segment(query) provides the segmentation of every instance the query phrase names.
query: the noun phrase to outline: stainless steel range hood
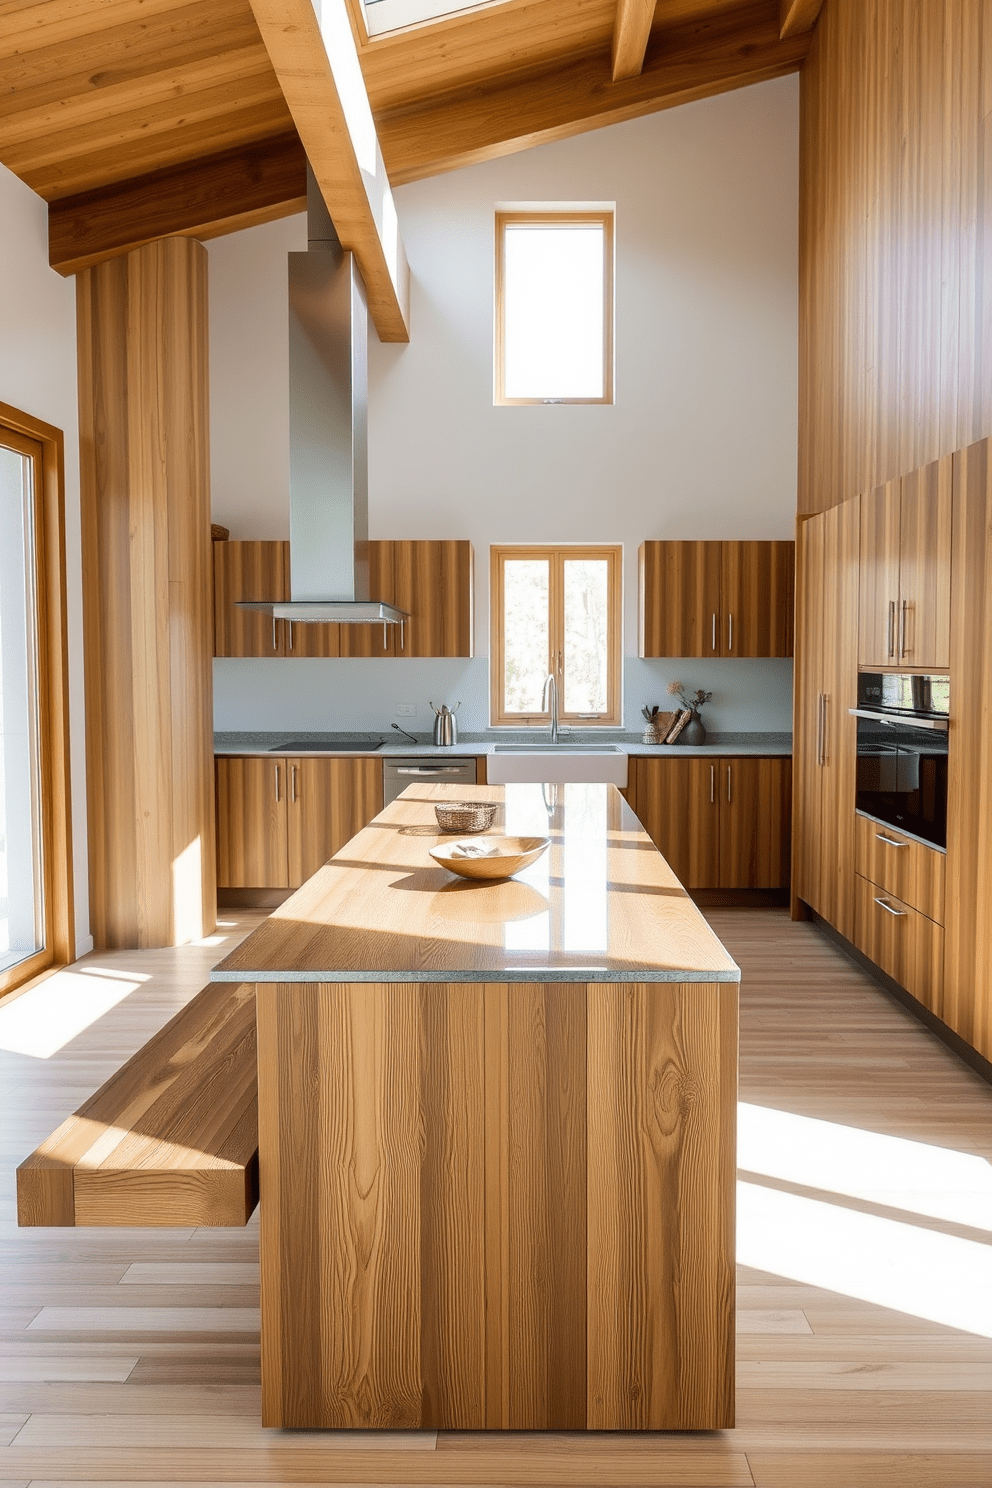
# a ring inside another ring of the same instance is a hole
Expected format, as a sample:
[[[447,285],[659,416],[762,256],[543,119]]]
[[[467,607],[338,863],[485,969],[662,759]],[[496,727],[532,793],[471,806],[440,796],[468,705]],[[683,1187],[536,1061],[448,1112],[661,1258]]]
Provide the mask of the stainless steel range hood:
[[[239,607],[263,611],[292,622],[403,623],[408,613],[370,595],[368,555],[367,398],[368,313],[364,285],[352,253],[343,251],[316,182],[308,165],[308,252],[289,254],[290,545],[290,602],[242,602]]]

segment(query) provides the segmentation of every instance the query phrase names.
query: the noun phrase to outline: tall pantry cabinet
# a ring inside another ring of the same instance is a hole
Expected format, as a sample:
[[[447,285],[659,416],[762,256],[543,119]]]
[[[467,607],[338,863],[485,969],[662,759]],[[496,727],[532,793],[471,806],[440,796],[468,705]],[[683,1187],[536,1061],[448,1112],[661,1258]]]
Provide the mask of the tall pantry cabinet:
[[[849,939],[853,939],[855,910],[855,821],[856,721],[848,711],[856,705],[857,676],[860,531],[860,500],[852,500],[803,521],[797,545],[798,582],[797,589],[794,806],[793,893]]]

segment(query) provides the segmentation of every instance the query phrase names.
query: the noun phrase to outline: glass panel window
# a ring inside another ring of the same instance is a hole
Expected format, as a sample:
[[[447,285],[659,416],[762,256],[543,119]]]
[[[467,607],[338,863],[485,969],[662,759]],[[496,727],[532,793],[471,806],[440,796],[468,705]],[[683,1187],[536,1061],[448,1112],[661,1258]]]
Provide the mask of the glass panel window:
[[[580,725],[619,725],[621,721],[621,547],[588,547],[492,548],[491,553],[491,717],[493,724],[544,725],[550,720],[542,700],[548,675],[553,674],[557,685],[560,720]]]
[[[14,449],[0,446],[0,973],[7,970],[45,948],[45,922],[38,710],[38,653],[33,471],[34,459]]]
[[[605,559],[566,559],[564,563],[564,667],[563,708],[565,712],[604,714],[608,708],[609,634],[609,562]]]
[[[529,714],[541,711],[543,686],[548,672],[550,567],[547,559],[508,560],[504,572],[506,629],[505,634],[505,706],[508,713]]]
[[[612,402],[612,296],[613,220],[611,212],[497,213],[496,290],[496,403]]]

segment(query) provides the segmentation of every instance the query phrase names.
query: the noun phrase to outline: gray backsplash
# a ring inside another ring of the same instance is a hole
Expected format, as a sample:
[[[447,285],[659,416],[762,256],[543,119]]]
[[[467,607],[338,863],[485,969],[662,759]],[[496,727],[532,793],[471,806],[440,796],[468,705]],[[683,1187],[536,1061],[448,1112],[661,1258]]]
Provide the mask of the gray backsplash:
[[[430,732],[433,718],[429,703],[462,704],[457,716],[461,733],[479,733],[488,726],[489,658],[469,659],[253,659],[217,658],[214,662],[214,726],[217,731],[268,730],[309,731],[385,730],[393,721],[420,735]],[[715,694],[702,713],[708,731],[724,733],[791,731],[792,660],[677,659],[649,660],[627,657],[624,663],[624,729],[641,728],[640,708],[645,702],[668,708],[667,683],[679,679],[690,692],[701,686]],[[396,715],[396,705],[407,703],[417,707],[414,717]]]

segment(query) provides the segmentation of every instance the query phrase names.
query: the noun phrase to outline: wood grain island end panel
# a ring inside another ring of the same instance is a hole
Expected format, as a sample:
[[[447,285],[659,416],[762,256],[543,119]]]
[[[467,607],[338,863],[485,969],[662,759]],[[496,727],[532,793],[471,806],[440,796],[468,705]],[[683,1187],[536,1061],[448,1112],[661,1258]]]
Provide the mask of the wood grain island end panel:
[[[737,984],[311,983],[257,984],[262,1245],[263,1422],[268,1426],[467,1429],[711,1429],[733,1424],[733,1184]]]

